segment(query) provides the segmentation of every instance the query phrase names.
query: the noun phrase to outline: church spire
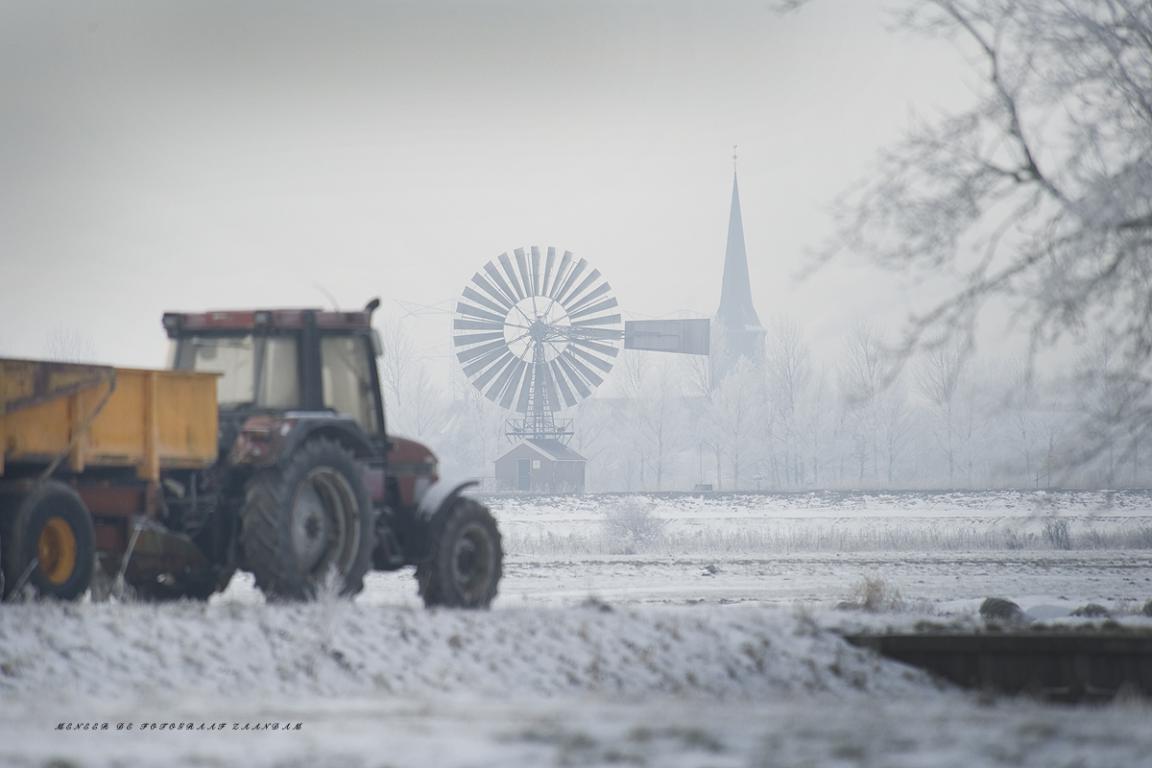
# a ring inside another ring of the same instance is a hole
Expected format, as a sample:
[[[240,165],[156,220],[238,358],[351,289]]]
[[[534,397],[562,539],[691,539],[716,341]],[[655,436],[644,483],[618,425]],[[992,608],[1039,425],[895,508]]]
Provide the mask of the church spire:
[[[720,302],[715,318],[715,343],[713,347],[713,384],[714,386],[741,356],[757,362],[763,358],[765,333],[753,303],[745,242],[737,174],[735,166],[737,158],[734,146],[732,194]]]
[[[720,304],[716,315],[721,324],[732,329],[760,328],[760,322],[752,300],[737,175],[734,169],[731,203]]]

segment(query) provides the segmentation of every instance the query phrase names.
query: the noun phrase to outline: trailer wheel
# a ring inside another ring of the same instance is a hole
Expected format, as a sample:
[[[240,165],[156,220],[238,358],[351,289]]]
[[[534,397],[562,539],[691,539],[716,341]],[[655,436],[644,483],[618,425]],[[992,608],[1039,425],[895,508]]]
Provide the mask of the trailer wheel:
[[[47,481],[39,485],[19,502],[6,527],[0,564],[3,570],[4,598],[29,587],[37,596],[68,600],[76,599],[85,593],[90,586],[95,560],[95,537],[92,519],[83,502],[72,488],[57,481]]]
[[[372,508],[362,478],[362,469],[353,456],[336,442],[316,438],[302,445],[284,465],[259,471],[248,482],[242,514],[241,542],[244,567],[253,573],[258,588],[270,599],[312,599],[331,574],[337,579],[340,594],[349,595],[360,593],[374,546]]]
[[[434,526],[432,533],[431,558],[417,565],[416,574],[420,595],[427,607],[441,606],[470,609],[488,608],[496,595],[502,574],[503,551],[501,537],[495,520],[488,508],[472,499],[459,498]]]

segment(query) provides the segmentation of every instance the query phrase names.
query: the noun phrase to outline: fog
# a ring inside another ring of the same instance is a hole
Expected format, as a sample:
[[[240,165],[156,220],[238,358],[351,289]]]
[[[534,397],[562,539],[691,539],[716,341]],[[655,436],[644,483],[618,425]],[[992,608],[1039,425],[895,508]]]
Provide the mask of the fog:
[[[357,305],[380,294],[386,315],[404,316],[437,380],[447,382],[456,364],[449,356],[450,309],[472,272],[498,253],[525,244],[552,244],[588,258],[611,282],[627,317],[710,316],[718,303],[734,143],[738,149],[753,293],[762,317],[795,316],[817,341],[838,339],[863,316],[896,328],[905,306],[890,277],[846,262],[802,284],[794,277],[827,235],[826,207],[916,115],[968,99],[969,88],[955,48],[892,31],[881,3],[843,0],[780,16],[763,3],[344,3],[338,10],[309,3],[5,3],[0,10],[0,227],[5,245],[0,260],[0,354],[37,357],[60,345],[112,364],[157,365],[163,360],[162,310],[272,305]]]
[[[0,10],[0,212],[0,354],[151,366],[164,364],[163,311],[299,305],[357,307],[380,295],[379,323],[409,361],[406,386],[432,394],[390,414],[393,426],[427,438],[463,471],[488,476],[493,458],[505,449],[502,412],[489,407],[469,428],[461,418],[476,398],[451,350],[452,308],[473,273],[501,252],[537,243],[572,250],[603,272],[627,319],[712,316],[718,305],[734,165],[738,169],[753,300],[772,342],[790,327],[803,339],[811,374],[791,424],[775,421],[772,445],[755,435],[714,435],[722,418],[676,400],[667,445],[654,452],[640,422],[616,435],[619,398],[693,397],[693,362],[628,351],[577,419],[576,447],[588,454],[592,489],[667,489],[709,483],[719,487],[1041,485],[1053,482],[1041,463],[1063,418],[1049,409],[1041,427],[1006,421],[999,409],[1015,375],[1022,339],[995,310],[980,328],[980,357],[966,386],[967,438],[950,410],[945,429],[921,372],[902,384],[899,406],[877,400],[866,413],[843,407],[851,398],[845,372],[862,329],[889,340],[936,290],[848,256],[800,278],[833,235],[830,207],[915,122],[971,102],[979,73],[955,44],[901,32],[882,3],[828,0],[785,14],[764,3],[344,3],[337,9],[310,3],[5,3]],[[1115,481],[1117,457],[1107,472],[1082,476],[1077,482]],[[839,421],[801,423],[836,407]],[[736,459],[732,439],[750,446]]]

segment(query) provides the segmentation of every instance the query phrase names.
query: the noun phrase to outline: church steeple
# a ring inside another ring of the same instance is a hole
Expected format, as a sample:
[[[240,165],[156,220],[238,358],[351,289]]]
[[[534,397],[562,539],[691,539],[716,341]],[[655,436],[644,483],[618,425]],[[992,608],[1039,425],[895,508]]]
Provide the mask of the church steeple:
[[[750,282],[737,175],[734,166],[731,203],[720,302],[715,318],[715,339],[712,356],[713,385],[717,384],[740,357],[746,357],[755,362],[763,359],[765,333],[753,303]]]
[[[731,202],[720,304],[716,316],[721,324],[732,329],[760,328],[760,321],[752,300],[737,176],[734,171]]]

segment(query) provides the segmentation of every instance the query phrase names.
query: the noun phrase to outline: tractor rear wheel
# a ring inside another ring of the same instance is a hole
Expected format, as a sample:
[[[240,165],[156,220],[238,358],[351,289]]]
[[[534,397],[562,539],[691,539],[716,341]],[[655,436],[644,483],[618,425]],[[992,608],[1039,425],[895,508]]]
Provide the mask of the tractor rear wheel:
[[[242,515],[241,543],[244,567],[253,573],[258,588],[270,599],[312,600],[328,578],[335,578],[340,594],[355,595],[363,589],[363,578],[369,566],[373,547],[373,512],[362,478],[361,468],[352,455],[337,443],[316,438],[302,445],[284,465],[259,471],[248,481]]]
[[[58,481],[46,481],[35,487],[32,492],[18,501],[12,514],[6,517],[3,538],[3,551],[0,562],[3,572],[3,598],[30,588],[37,596],[73,601],[89,589],[95,562],[95,536],[92,518],[82,500],[72,488]]]
[[[488,508],[472,499],[459,498],[440,520],[436,521],[432,531],[431,558],[417,565],[416,574],[420,594],[427,607],[441,606],[471,609],[488,608],[496,595],[502,574],[503,553],[501,537],[494,518]]]

